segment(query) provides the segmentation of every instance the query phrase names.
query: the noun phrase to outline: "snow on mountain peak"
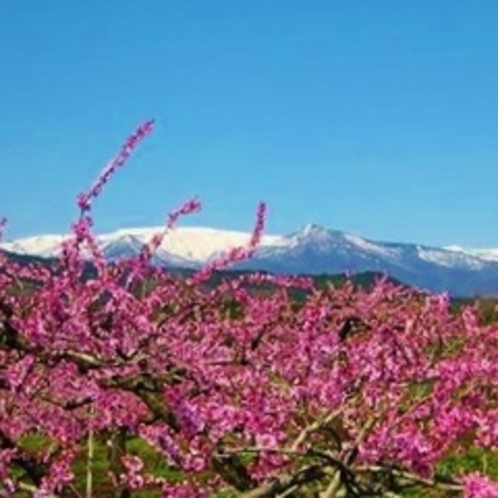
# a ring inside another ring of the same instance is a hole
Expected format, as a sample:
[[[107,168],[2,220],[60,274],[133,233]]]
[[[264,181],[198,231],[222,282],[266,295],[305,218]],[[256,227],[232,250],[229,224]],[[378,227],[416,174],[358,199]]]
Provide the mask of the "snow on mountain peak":
[[[343,248],[343,250],[359,251],[365,253],[370,253],[375,256],[396,257],[399,251],[397,249],[389,247],[382,243],[377,243],[364,238],[360,236],[336,230],[327,229],[320,225],[316,224],[308,224],[299,231],[292,235],[293,245],[299,245],[303,243],[313,244],[323,249],[338,248]]]
[[[498,248],[482,248],[478,249],[472,248],[467,248],[457,245],[451,245],[443,248],[446,250],[464,254],[482,260],[490,262],[498,262]]]
[[[306,225],[296,232],[292,233],[285,238],[290,239],[294,239],[300,241],[312,241],[318,243],[330,242],[333,239],[335,235],[341,235],[341,232],[334,231],[326,228],[318,224],[311,223]]]
[[[261,264],[265,270],[300,272],[337,272],[354,269],[360,271],[390,271],[397,278],[408,283],[413,279],[416,285],[425,280],[431,282],[434,269],[460,272],[454,288],[462,285],[461,272],[468,270],[470,282],[475,282],[476,290],[481,284],[474,278],[480,272],[490,280],[498,269],[498,249],[469,250],[456,246],[439,248],[408,244],[389,243],[371,240],[358,235],[326,228],[318,224],[311,223],[288,235],[264,235],[253,259],[255,267]],[[108,260],[136,255],[144,244],[150,242],[154,235],[164,233],[164,237],[155,254],[154,260],[156,264],[169,266],[198,267],[235,247],[245,246],[250,242],[251,233],[247,232],[200,227],[178,227],[165,232],[164,227],[138,227],[134,228],[124,228],[97,236],[98,246]],[[61,253],[61,244],[71,235],[48,235],[22,238],[14,241],[0,243],[0,248],[8,251],[45,257],[58,257]],[[432,283],[432,288],[440,288]]]
[[[303,236],[307,236],[322,235],[328,233],[328,230],[319,224],[311,223],[306,225],[299,231],[301,232]]]
[[[390,247],[388,247],[384,244],[380,244],[366,239],[357,235],[345,234],[344,238],[354,246],[361,250],[381,256],[388,257],[397,257],[399,254],[399,249]]]
[[[418,253],[420,258],[426,261],[450,268],[462,268],[481,269],[487,264],[483,260],[461,250],[453,249],[443,249],[422,247],[418,246]]]
[[[158,250],[158,254],[170,255],[168,259],[176,257],[194,264],[201,264],[218,255],[226,252],[234,247],[245,246],[250,242],[251,232],[219,230],[213,228],[197,227],[179,227],[167,231]],[[137,254],[142,246],[150,241],[156,235],[165,232],[164,227],[145,227],[143,228],[124,228],[108,233],[97,235],[97,242],[99,247],[108,258],[112,259],[126,255]],[[0,248],[17,253],[37,255],[45,257],[56,257],[60,255],[62,242],[71,235],[48,235],[23,238],[8,242],[0,243]],[[284,237],[273,235],[263,235],[260,246],[281,246],[284,242]]]
[[[31,254],[46,257],[57,256],[61,254],[62,244],[68,237],[68,235],[48,234],[37,236],[27,237],[12,241],[8,241],[0,243],[0,248],[13,252],[23,254]]]

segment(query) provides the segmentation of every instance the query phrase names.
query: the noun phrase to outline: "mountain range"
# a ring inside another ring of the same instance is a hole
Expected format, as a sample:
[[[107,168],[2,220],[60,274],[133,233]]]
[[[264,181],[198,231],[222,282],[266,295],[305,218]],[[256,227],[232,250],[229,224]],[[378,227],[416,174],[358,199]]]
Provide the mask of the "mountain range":
[[[316,224],[310,224],[295,232],[284,236],[276,235],[265,235],[253,258],[235,265],[232,269],[265,271],[278,274],[306,274],[310,275],[373,272],[381,272],[409,285],[432,292],[448,292],[454,296],[498,296],[498,250],[466,250],[457,246],[440,248],[417,244],[376,241],[341,231],[328,229]],[[197,268],[226,252],[233,247],[248,244],[250,233],[197,227],[178,227],[167,233],[154,258],[154,264],[177,268]],[[137,254],[142,246],[163,229],[159,227],[122,229],[110,233],[97,236],[98,243],[106,258],[112,260]],[[50,258],[60,256],[62,242],[69,236],[65,235],[40,235],[0,243],[0,249],[13,253]]]

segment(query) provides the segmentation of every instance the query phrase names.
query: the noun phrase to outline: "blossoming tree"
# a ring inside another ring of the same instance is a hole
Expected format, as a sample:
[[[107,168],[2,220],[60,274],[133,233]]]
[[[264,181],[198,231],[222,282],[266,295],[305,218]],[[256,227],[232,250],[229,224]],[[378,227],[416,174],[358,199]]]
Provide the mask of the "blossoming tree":
[[[22,265],[1,254],[0,291],[0,495],[7,496],[66,497],[114,496],[125,498],[145,490],[166,497],[242,496],[247,498],[297,496],[328,498],[343,496],[401,496],[411,488],[436,490],[441,496],[498,497],[498,486],[483,471],[441,476],[438,465],[448,456],[475,447],[490,455],[498,444],[498,325],[481,325],[472,307],[452,314],[447,296],[429,296],[379,281],[372,290],[358,289],[350,283],[340,287],[317,288],[309,278],[277,277],[255,273],[225,280],[215,286],[206,285],[213,273],[252,255],[264,229],[265,205],[259,205],[256,226],[246,248],[238,248],[184,279],[152,266],[152,255],[179,217],[199,210],[196,198],[169,214],[164,232],[151,239],[138,256],[113,263],[106,261],[92,232],[91,206],[105,184],[154,126],[148,121],[131,136],[88,191],[77,198],[81,215],[73,227],[73,236],[65,242],[62,256],[53,265]],[[302,303],[294,300],[292,288],[306,292]]]

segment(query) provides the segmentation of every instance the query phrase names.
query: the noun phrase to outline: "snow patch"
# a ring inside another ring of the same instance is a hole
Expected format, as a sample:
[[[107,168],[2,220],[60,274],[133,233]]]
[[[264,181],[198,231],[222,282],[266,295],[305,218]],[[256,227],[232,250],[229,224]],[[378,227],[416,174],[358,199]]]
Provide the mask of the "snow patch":
[[[349,234],[345,234],[344,237],[350,243],[364,251],[387,257],[399,257],[399,249],[392,248],[377,244],[373,242],[356,235]]]
[[[485,266],[485,262],[477,258],[462,252],[457,251],[432,249],[418,246],[417,251],[420,258],[426,261],[450,268],[468,268],[477,270],[481,269]]]

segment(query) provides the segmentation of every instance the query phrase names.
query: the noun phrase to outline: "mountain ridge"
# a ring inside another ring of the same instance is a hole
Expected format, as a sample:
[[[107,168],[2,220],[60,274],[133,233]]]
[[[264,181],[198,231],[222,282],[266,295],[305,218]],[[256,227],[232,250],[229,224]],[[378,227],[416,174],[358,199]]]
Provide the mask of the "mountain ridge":
[[[266,271],[278,274],[329,274],[373,272],[385,273],[409,285],[432,292],[447,291],[456,296],[498,295],[498,262],[455,246],[443,248],[420,244],[377,241],[354,234],[328,228],[312,223],[304,226],[298,230],[287,235],[264,235],[252,259],[234,265],[233,269]],[[154,263],[163,266],[189,268],[197,268],[218,257],[233,247],[247,245],[252,235],[248,232],[229,230],[220,230],[207,227],[177,227],[167,233],[154,258]],[[135,227],[97,235],[97,242],[107,259],[112,260],[137,254],[143,244],[148,242],[156,234],[165,230],[160,227]],[[0,249],[15,253],[46,257],[59,257],[61,242],[71,235],[52,235],[28,237],[0,243]]]

